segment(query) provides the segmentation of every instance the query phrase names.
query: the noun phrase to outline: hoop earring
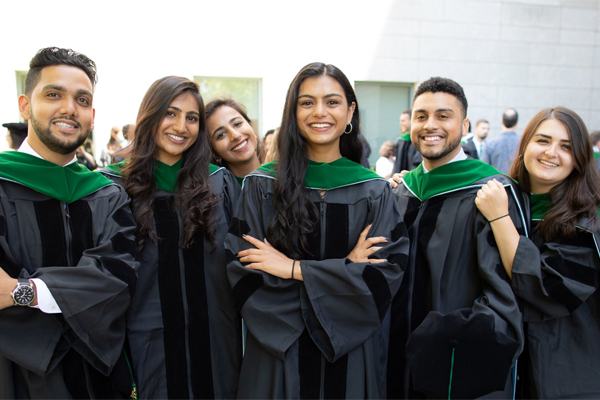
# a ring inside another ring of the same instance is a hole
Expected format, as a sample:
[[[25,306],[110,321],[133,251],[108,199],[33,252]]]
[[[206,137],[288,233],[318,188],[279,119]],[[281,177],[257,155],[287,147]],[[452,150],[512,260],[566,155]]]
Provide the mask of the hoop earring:
[[[347,124],[346,131],[343,132],[346,134],[350,134],[352,132],[353,128],[352,124],[350,123],[348,126]],[[348,127],[349,125],[349,129],[348,131]]]

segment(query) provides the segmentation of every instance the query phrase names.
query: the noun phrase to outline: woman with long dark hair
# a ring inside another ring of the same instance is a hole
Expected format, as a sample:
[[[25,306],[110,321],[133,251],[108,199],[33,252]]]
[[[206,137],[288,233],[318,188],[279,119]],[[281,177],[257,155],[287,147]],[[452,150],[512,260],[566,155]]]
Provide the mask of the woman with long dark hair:
[[[225,167],[231,171],[241,185],[245,176],[259,167],[262,163],[261,144],[251,124],[251,120],[247,114],[244,106],[232,99],[226,98],[211,100],[206,107],[207,128],[209,139],[213,153],[213,159],[217,164]]]
[[[595,167],[593,153],[585,124],[575,112],[562,107],[544,109],[534,117],[525,128],[518,150],[518,156],[511,167],[511,175],[530,196],[532,233],[530,239],[519,235],[507,215],[506,192],[498,182],[491,181],[478,192],[475,204],[490,223],[504,266],[515,292],[523,301],[527,342],[519,363],[524,398],[600,398],[600,294],[597,289],[600,284],[599,219],[597,210],[600,203],[600,177]]]
[[[333,65],[314,63],[304,67],[291,83],[286,99],[281,127],[277,140],[279,160],[265,165],[246,177],[243,190],[225,246],[237,257],[228,264],[228,273],[239,309],[248,327],[246,350],[240,378],[239,398],[385,398],[385,378],[390,302],[399,287],[408,249],[407,233],[388,183],[360,165],[362,150],[358,137],[360,125],[358,102],[347,77]],[[372,262],[357,262],[349,253],[365,228],[370,225],[368,236],[386,236],[388,241],[372,248]]]
[[[233,207],[239,195],[239,185],[227,170],[209,164],[211,154],[207,136],[203,101],[196,83],[185,78],[169,76],[155,81],[145,95],[139,110],[130,159],[102,171],[108,176],[124,186],[131,198],[132,209],[137,225],[137,245],[140,249],[141,266],[135,295],[129,312],[128,327],[128,341],[141,398],[235,398],[241,357],[241,326],[225,271],[225,253],[223,245]]]

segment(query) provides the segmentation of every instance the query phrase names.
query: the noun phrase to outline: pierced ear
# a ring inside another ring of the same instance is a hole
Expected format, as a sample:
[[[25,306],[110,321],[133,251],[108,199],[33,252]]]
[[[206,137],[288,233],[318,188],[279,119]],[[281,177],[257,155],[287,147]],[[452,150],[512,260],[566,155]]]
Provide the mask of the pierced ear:
[[[20,95],[18,99],[19,111],[24,120],[29,120],[30,118],[30,101],[29,99],[26,95],[22,94],[24,95]]]

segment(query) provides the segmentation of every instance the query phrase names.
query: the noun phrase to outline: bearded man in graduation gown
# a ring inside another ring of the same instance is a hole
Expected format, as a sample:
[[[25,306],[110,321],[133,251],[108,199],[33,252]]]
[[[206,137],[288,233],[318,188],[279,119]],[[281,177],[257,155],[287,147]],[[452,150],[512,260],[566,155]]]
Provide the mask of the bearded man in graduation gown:
[[[132,377],[124,359],[125,313],[135,286],[136,250],[134,238],[135,223],[129,209],[129,200],[124,190],[98,173],[90,171],[76,163],[75,153],[94,127],[93,91],[96,81],[96,64],[84,55],[68,49],[47,48],[39,51],[31,61],[23,95],[19,97],[19,111],[28,122],[28,137],[18,152],[0,153],[0,398],[117,398],[127,396],[132,392]]]
[[[510,199],[509,214],[504,218],[511,218],[523,235],[526,230],[523,199],[515,182],[480,160],[468,159],[461,147],[462,132],[468,129],[467,101],[461,86],[447,78],[431,78],[420,85],[414,96],[411,135],[412,142],[423,156],[423,162],[415,169],[406,174],[395,192],[410,238],[409,260],[401,287],[393,301],[387,376],[389,398],[451,397],[456,398],[493,397],[512,398],[514,363],[522,350],[523,336],[520,311],[501,261],[489,223],[474,205],[477,190],[489,180],[494,178],[503,183]]]

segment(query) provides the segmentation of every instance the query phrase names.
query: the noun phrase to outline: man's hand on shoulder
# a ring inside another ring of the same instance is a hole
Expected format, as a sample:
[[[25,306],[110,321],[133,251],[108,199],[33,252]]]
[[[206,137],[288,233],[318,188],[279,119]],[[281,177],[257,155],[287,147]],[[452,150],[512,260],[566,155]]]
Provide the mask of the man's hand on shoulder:
[[[408,173],[410,172],[406,170],[402,170],[400,173],[396,173],[389,179],[387,180],[389,181],[392,188],[395,188],[399,186],[402,182],[403,177]]]

